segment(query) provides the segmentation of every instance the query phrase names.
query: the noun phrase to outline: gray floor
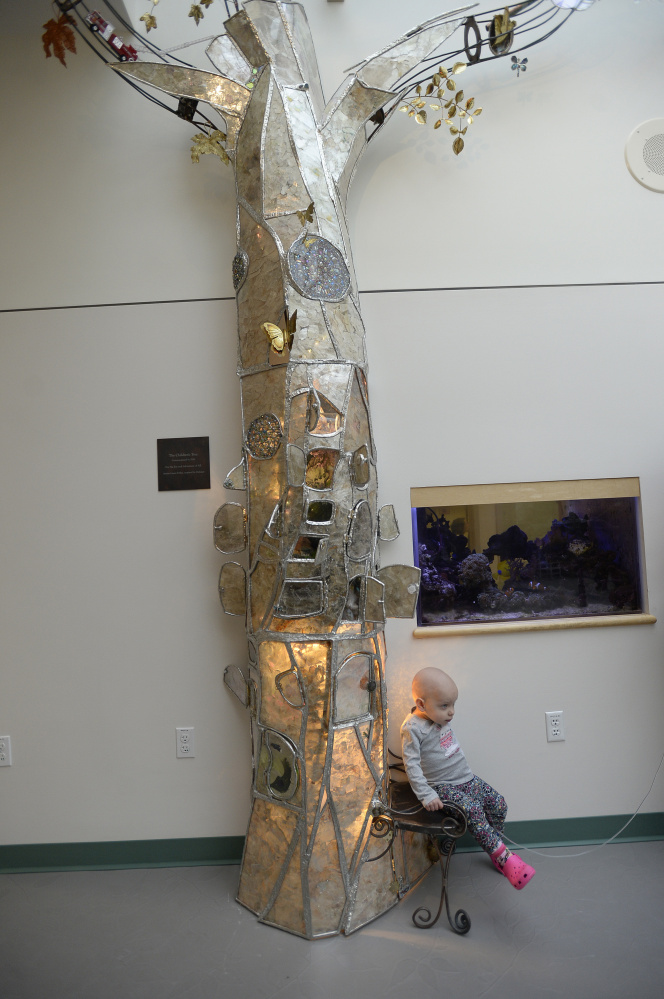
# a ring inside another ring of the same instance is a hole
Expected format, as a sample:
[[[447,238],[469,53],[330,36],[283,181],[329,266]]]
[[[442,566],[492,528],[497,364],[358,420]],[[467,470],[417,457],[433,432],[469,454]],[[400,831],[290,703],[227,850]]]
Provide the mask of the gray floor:
[[[574,999],[660,999],[664,992],[664,842],[610,845],[576,858],[582,847],[523,854],[537,869],[537,878],[519,893],[494,871],[484,854],[456,855],[452,865],[452,905],[467,909],[473,924],[467,937],[456,937],[442,920],[433,930],[416,930],[409,917],[417,904],[436,902],[436,871],[396,908],[354,935],[309,942],[261,924],[234,901],[238,867],[190,868],[6,875],[0,877],[0,996],[4,999],[252,999],[279,997],[294,999],[384,999],[406,995],[427,999],[554,999],[559,996]]]

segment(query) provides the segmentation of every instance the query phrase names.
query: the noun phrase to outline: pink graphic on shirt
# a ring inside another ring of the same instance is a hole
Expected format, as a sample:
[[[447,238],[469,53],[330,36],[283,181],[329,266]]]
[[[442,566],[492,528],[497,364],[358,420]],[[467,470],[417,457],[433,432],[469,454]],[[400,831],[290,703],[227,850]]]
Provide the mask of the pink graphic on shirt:
[[[440,741],[440,745],[444,752],[444,757],[447,759],[454,755],[461,750],[458,742],[457,742],[451,729],[448,728],[447,731],[443,730]]]

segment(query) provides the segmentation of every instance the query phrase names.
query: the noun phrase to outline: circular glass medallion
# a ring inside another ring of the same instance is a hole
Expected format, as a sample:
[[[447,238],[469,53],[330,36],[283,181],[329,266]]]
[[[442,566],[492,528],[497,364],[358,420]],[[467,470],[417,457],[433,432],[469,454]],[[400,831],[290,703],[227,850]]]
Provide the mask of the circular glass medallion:
[[[252,457],[264,459],[273,457],[279,449],[282,437],[282,431],[279,419],[273,414],[268,413],[254,419],[247,430],[246,439],[246,445]]]
[[[347,295],[350,285],[350,275],[340,251],[330,242],[316,235],[307,234],[294,242],[289,251],[288,258],[290,273],[297,290],[307,298],[333,302],[340,301]]]
[[[248,256],[244,250],[238,250],[232,261],[232,274],[234,289],[237,291],[243,283],[247,275],[248,265]]]

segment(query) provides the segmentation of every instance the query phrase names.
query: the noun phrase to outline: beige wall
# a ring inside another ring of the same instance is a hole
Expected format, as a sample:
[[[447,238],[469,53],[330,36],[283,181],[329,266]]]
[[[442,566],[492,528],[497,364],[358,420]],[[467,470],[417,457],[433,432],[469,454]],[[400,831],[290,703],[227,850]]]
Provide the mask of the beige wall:
[[[245,657],[242,623],[222,615],[215,592],[220,560],[212,546],[212,513],[225,498],[222,479],[240,457],[240,425],[230,261],[234,252],[232,176],[216,162],[189,163],[190,127],[144,102],[83,49],[65,69],[41,52],[38,38],[51,6],[13,2],[2,4],[4,91],[23,95],[2,102],[2,308],[0,334],[2,449],[0,734],[11,734],[14,766],[0,770],[1,843],[26,843],[243,834],[249,806],[248,720],[222,683],[223,667]],[[529,71],[518,80],[505,61],[466,75],[463,86],[485,107],[459,160],[450,153],[446,137],[397,116],[366,153],[349,206],[357,269],[363,296],[382,503],[395,503],[403,535],[383,550],[383,562],[412,561],[409,503],[410,486],[639,475],[641,482],[651,612],[661,616],[664,585],[662,352],[660,328],[664,291],[661,283],[663,198],[635,184],[624,165],[624,139],[640,121],[664,113],[659,5],[603,0],[529,55]],[[662,626],[415,641],[411,622],[388,623],[392,745],[409,702],[409,675],[422,664],[437,663],[454,674],[461,691],[456,725],[474,769],[505,791],[514,820],[630,812],[645,794],[662,752]],[[440,0],[412,5],[306,0],[329,95],[344,68],[439,9]],[[158,494],[155,454],[157,437],[210,436],[212,490]],[[563,708],[567,719],[566,743],[546,744],[543,712]],[[196,726],[196,760],[175,760],[175,725]],[[644,810],[664,808],[661,778]]]

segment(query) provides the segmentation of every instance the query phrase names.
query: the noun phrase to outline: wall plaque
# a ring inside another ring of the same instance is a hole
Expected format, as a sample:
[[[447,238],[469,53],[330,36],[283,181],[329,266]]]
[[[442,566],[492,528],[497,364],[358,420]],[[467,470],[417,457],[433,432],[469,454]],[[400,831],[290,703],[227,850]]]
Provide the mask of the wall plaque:
[[[209,437],[191,437],[187,438],[157,439],[158,473],[158,490],[163,491],[205,489],[210,487]]]

